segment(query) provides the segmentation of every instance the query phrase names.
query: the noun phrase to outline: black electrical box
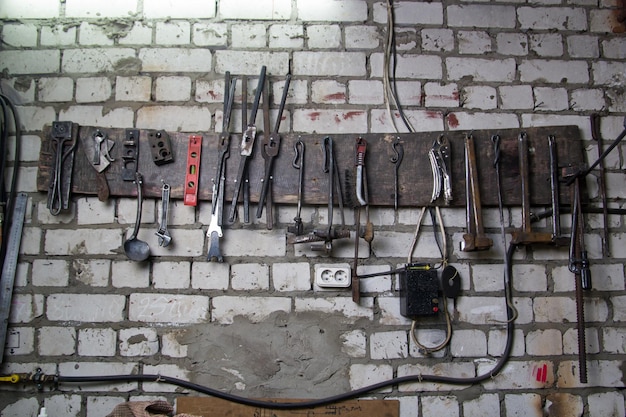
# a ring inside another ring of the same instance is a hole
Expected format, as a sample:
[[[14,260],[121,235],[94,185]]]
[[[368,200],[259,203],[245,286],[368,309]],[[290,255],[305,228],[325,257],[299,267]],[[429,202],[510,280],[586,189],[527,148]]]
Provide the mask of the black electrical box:
[[[404,316],[413,319],[422,316],[429,316],[436,315],[439,310],[439,295],[440,285],[436,270],[422,264],[408,264],[400,275],[400,313]]]

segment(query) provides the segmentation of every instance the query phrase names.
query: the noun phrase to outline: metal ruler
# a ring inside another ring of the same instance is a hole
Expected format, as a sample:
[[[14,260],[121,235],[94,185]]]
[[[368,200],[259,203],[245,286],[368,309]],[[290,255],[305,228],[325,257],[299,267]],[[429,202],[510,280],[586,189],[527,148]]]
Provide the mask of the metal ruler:
[[[28,198],[27,194],[19,192],[16,196],[16,200],[7,242],[7,248],[0,279],[0,364],[2,363],[4,348],[5,348],[7,331],[13,290],[19,252]]]

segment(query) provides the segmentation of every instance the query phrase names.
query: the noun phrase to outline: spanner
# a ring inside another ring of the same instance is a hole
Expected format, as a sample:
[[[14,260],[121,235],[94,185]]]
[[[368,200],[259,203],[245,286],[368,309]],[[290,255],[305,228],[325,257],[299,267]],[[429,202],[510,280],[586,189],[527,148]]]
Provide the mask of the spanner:
[[[167,229],[167,224],[169,203],[170,193],[170,185],[164,182],[163,181],[162,188],[161,214],[158,232],[154,233],[158,236],[158,241],[159,245],[164,247],[168,246],[171,242],[171,236]]]

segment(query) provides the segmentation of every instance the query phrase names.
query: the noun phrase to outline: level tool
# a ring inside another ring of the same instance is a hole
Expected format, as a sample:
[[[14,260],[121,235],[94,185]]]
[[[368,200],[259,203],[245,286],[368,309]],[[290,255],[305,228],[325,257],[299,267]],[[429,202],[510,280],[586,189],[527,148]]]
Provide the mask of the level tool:
[[[4,349],[6,341],[6,337],[14,283],[21,240],[28,198],[27,194],[23,193],[17,193],[12,221],[7,242],[7,248],[0,278],[0,347],[3,349],[0,352],[0,365],[2,362]]]

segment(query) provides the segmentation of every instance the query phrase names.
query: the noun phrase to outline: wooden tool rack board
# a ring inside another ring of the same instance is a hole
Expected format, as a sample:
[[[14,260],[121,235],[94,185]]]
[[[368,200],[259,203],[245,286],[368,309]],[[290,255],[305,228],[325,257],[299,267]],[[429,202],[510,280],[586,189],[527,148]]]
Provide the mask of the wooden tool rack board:
[[[466,205],[464,149],[465,131],[448,131],[393,134],[340,134],[332,135],[342,189],[346,187],[346,170],[355,172],[355,138],[362,137],[367,140],[366,164],[369,204],[375,206],[394,206],[394,164],[389,160],[393,156],[392,143],[398,137],[403,146],[404,157],[399,168],[399,205],[404,207],[429,205],[433,182],[428,153],[434,141],[442,134],[449,140],[451,152],[451,178],[453,199],[449,205],[459,207]],[[583,148],[578,126],[555,126],[520,129],[473,130],[482,205],[498,206],[492,135],[498,134],[501,138],[500,169],[504,203],[510,206],[521,205],[521,188],[518,157],[518,135],[525,131],[528,138],[531,205],[549,205],[551,201],[550,168],[547,136],[552,135],[556,138],[559,168],[583,163]],[[218,159],[217,144],[219,134],[169,132],[174,162],[159,166],[153,163],[148,136],[153,130],[141,129],[139,143],[139,170],[144,176],[144,197],[160,198],[162,180],[170,185],[172,199],[183,199],[189,137],[193,134],[202,136],[202,144],[198,200],[211,200],[212,181],[216,173]],[[323,170],[322,142],[327,135],[317,134],[283,134],[278,155],[274,160],[273,191],[272,195],[275,203],[297,204],[299,172],[292,165],[294,158],[294,144],[301,139],[305,145],[303,204],[326,205],[328,198],[328,175]],[[136,197],[136,187],[133,182],[123,181],[121,174],[123,165],[121,156],[126,129],[79,126],[79,137],[91,138],[97,128],[116,142],[110,153],[114,160],[105,172],[112,197]],[[75,155],[72,183],[72,194],[97,195],[96,172],[87,159],[78,139]],[[260,150],[263,134],[258,134],[248,166],[251,202],[258,202],[264,170],[264,162]],[[54,161],[50,138],[50,126],[46,126],[40,155],[37,185],[39,191],[47,192]],[[240,158],[239,147],[242,134],[231,134],[230,155],[226,162],[226,200],[231,201]],[[560,189],[561,204],[570,204],[570,187],[562,185]],[[443,194],[434,204],[444,206]]]

